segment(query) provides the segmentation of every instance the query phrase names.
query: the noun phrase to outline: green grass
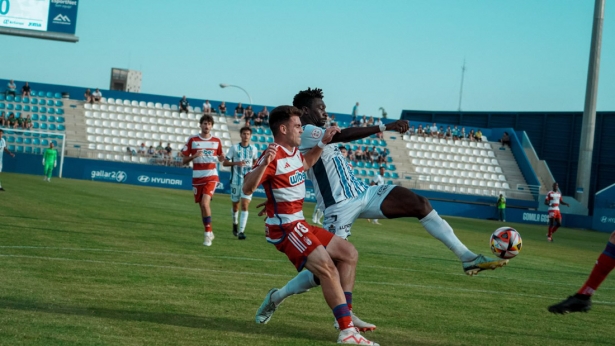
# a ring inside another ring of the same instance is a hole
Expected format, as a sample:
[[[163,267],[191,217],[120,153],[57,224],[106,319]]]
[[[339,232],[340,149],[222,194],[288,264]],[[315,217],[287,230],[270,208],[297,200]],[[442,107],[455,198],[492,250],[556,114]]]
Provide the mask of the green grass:
[[[214,246],[202,247],[202,226],[197,205],[193,203],[191,192],[62,179],[45,184],[40,176],[1,174],[6,192],[0,194],[0,344],[77,345],[193,345],[332,345],[338,336],[332,327],[333,319],[319,289],[286,300],[268,325],[255,325],[253,316],[269,288],[281,286],[296,273],[284,255],[265,242],[263,222],[252,208],[245,241],[237,241],[231,234],[230,200],[226,195],[216,195],[213,205]],[[355,223],[351,240],[360,252],[354,301],[356,314],[378,326],[377,332],[367,335],[382,345],[614,345],[615,279],[609,277],[594,297],[594,309],[588,314],[552,315],[545,308],[575,292],[586,279],[609,234],[566,229],[559,230],[552,245],[545,241],[546,227],[512,224],[523,235],[524,251],[505,268],[471,277],[464,276],[458,259],[440,243],[428,235],[415,219],[401,220],[381,220],[382,227],[359,220]],[[476,252],[489,253],[488,238],[499,223],[461,218],[446,218],[463,242]],[[307,204],[304,213],[311,215],[313,205]]]

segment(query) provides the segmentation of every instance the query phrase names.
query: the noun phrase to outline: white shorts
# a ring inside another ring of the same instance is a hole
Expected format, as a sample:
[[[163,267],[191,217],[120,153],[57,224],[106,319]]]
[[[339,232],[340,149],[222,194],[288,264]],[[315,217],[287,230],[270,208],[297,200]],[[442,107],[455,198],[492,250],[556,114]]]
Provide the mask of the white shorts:
[[[245,195],[242,190],[242,185],[231,185],[231,201],[235,203],[240,201],[240,199],[244,199],[251,200],[252,196],[253,195]]]
[[[355,220],[359,218],[368,219],[379,219],[386,218],[381,211],[381,204],[396,185],[383,185],[375,186],[369,186],[363,194],[356,198],[346,200],[329,207],[324,210],[324,215],[323,228],[336,235],[344,239],[351,235],[351,227]]]

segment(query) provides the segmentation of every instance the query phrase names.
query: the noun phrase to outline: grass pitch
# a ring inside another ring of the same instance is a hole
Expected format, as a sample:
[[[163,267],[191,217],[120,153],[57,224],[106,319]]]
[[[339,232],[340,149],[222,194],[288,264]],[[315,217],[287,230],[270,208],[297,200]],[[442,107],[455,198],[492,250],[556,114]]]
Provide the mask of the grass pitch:
[[[237,241],[231,234],[230,197],[217,194],[212,205],[215,239],[212,248],[203,247],[202,222],[190,192],[64,179],[42,182],[42,177],[2,173],[1,179],[8,192],[0,193],[0,345],[74,345],[333,345],[337,337],[331,311],[327,308],[319,288],[285,301],[268,325],[254,324],[254,314],[270,287],[280,287],[296,273],[284,255],[265,242],[263,223],[253,207],[261,201],[255,197],[244,241]],[[379,327],[367,337],[384,345],[615,345],[615,274],[606,280],[594,297],[594,308],[589,314],[551,315],[545,308],[575,292],[585,280],[608,239],[608,234],[560,228],[552,244],[545,242],[546,227],[512,224],[522,235],[525,248],[506,268],[481,273],[478,277],[467,277],[453,254],[425,232],[417,220],[381,220],[382,226],[368,224],[364,219],[356,221],[351,239],[360,254],[354,298],[355,313]],[[489,253],[488,240],[492,231],[502,225],[496,222],[446,217],[462,241],[475,252]],[[309,219],[314,205],[306,204],[305,213]]]

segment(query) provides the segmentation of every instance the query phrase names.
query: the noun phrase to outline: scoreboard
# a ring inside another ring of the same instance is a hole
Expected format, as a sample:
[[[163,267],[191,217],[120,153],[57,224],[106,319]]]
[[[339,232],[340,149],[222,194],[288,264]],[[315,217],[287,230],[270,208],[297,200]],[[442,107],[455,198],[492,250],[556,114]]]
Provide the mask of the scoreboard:
[[[78,0],[0,0],[0,29],[0,33],[5,33],[26,36],[30,36],[44,38],[59,39],[52,36],[65,37],[74,36],[76,30],[77,16]],[[45,32],[49,34],[46,38]]]

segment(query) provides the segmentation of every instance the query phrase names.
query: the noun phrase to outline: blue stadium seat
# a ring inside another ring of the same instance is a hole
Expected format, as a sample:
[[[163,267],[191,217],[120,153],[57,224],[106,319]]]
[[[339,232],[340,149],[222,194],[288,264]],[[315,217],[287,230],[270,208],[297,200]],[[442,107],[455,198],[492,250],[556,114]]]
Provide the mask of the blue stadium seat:
[[[65,114],[64,113],[64,110],[62,108],[58,108],[57,110],[56,108],[56,114],[61,115]]]
[[[39,111],[39,107],[37,106],[32,106],[31,111],[33,112],[37,112]]]
[[[267,135],[272,135],[271,130],[269,128],[265,128],[267,129],[264,129],[264,134]]]
[[[359,175],[359,170],[356,168],[354,168],[353,171],[354,175]]]
[[[43,139],[41,142],[42,147],[43,146],[47,146],[49,145],[49,141],[47,139]]]
[[[391,180],[390,180],[386,182],[388,183],[386,184],[390,185],[394,185],[394,182]]]
[[[31,133],[27,132],[22,134],[25,136],[28,137],[32,136],[31,135]]]
[[[46,138],[50,136],[46,134],[41,134],[41,138]]]
[[[40,145],[40,139],[38,138],[33,138],[32,143],[34,145]]]
[[[46,103],[47,102],[43,99],[39,99],[39,105],[44,106]]]
[[[365,168],[368,169],[376,168],[377,165],[375,166],[371,164],[373,163],[367,162],[365,164]]]
[[[37,133],[33,133],[32,136],[33,137],[37,138],[40,137],[40,134]]]
[[[51,114],[55,114],[55,109],[53,108],[48,108],[48,113]]]
[[[55,93],[54,96],[54,98],[58,99],[62,98],[62,97],[61,93]]]
[[[263,143],[261,145],[261,150],[263,151],[267,149],[268,145],[269,144]]]
[[[355,151],[359,148],[358,147],[357,145],[352,145],[352,150]]]
[[[58,146],[58,142],[55,140],[50,141],[54,144],[54,146],[58,147],[56,146]]]
[[[38,103],[38,99],[34,98],[31,99],[31,104],[36,105]]]
[[[48,129],[52,131],[55,131],[56,129],[56,125],[54,124],[49,124]]]
[[[33,122],[33,129],[39,129],[40,126],[38,122]]]
[[[43,91],[39,91],[38,93],[37,91],[37,96],[40,97],[45,97],[45,92]],[[32,92],[33,95],[35,92]]]
[[[41,113],[45,113],[47,112],[47,108],[43,106],[39,108],[39,112]]]
[[[387,145],[386,141],[384,140],[380,140],[380,146],[386,147]]]
[[[15,104],[15,111],[20,111],[22,110],[22,106],[21,104],[17,104],[16,106]]]
[[[25,153],[30,154],[33,152],[33,148],[31,146],[27,146],[26,148],[25,146]]]
[[[391,164],[390,163],[387,167],[388,170],[395,171],[396,169],[395,165]]]
[[[41,148],[39,147],[35,147],[33,151],[33,154],[41,154]]]
[[[34,121],[39,119],[39,118],[38,114],[32,114],[31,119]]]
[[[47,106],[54,106],[54,101],[52,100],[47,100]]]
[[[15,141],[15,137],[13,136],[9,136],[8,135],[7,140],[9,143],[14,143]]]
[[[17,137],[16,139],[16,143],[18,144],[22,144],[24,141],[23,137]]]
[[[391,178],[391,174],[389,172],[385,172],[383,177],[387,179]]]
[[[65,118],[61,116],[58,116],[56,120],[58,123],[63,123],[65,122]]]
[[[11,95],[7,96],[6,97],[6,101],[12,102],[13,100],[14,102],[14,97]]]
[[[5,109],[6,108],[6,104],[4,102],[0,102],[0,109]]]
[[[61,131],[65,131],[66,129],[64,125],[60,124],[59,126],[58,124],[57,130]]]
[[[371,171],[368,171],[368,176],[370,177],[374,177],[375,175],[374,171],[373,170],[369,170]]]
[[[264,132],[262,128],[257,128],[256,130],[256,134],[263,134]]]
[[[54,97],[54,93],[52,92],[47,92],[46,95],[47,98],[52,98]]]
[[[9,152],[10,151],[15,152],[15,146],[13,145],[8,145]]]
[[[52,115],[49,116],[47,121],[50,122],[54,122],[56,121],[56,117]]]
[[[57,107],[61,107],[63,106],[63,102],[59,100],[55,102],[55,106]]]
[[[392,178],[395,179],[399,179],[399,176],[397,172],[393,172],[392,174]]]
[[[365,166],[364,162],[362,161],[358,161],[356,165],[356,167],[360,168],[364,168]]]
[[[42,123],[40,126],[40,129],[43,130],[47,130],[47,125],[46,123]]]
[[[5,94],[0,94],[0,101],[4,101],[6,97]]]
[[[387,161],[388,163],[392,163],[393,161],[392,157],[388,156],[387,159]]]
[[[43,122],[47,121],[47,116],[43,114],[41,114],[40,117],[40,121],[44,121]]]
[[[370,179],[369,178],[365,178],[364,181],[364,183],[369,185],[370,183]]]
[[[6,109],[9,110],[13,110],[14,108],[14,104],[10,103],[8,103]]]
[[[28,112],[30,111],[31,107],[28,105],[24,105],[23,107],[23,111]]]
[[[254,135],[251,136],[251,141],[254,142],[258,142],[258,136]]]
[[[23,98],[22,102],[25,103],[29,103],[30,101],[29,97],[23,97]]]
[[[360,175],[365,176],[367,175],[367,171],[365,169],[361,169],[363,170],[360,170]]]
[[[354,142],[357,143],[355,144],[362,145],[364,143],[363,140],[364,139],[360,139]]]
[[[273,137],[267,137],[267,138],[266,142],[269,143],[273,143]]]
[[[15,151],[18,152],[22,152],[24,151],[24,147],[22,146],[16,146],[16,147]]]
[[[17,95],[16,97],[15,95],[14,101],[17,102],[21,102],[22,99],[21,96]]]

